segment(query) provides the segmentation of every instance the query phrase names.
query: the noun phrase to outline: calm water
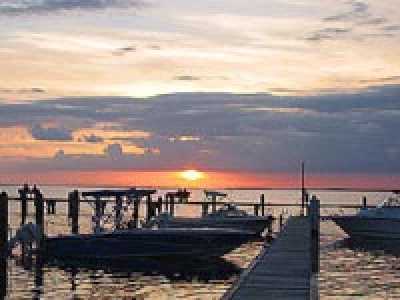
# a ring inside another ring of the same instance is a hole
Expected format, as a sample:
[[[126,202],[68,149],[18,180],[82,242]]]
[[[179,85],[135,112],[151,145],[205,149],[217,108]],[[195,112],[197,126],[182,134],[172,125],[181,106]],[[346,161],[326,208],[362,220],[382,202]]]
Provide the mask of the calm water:
[[[99,268],[88,265],[71,266],[67,265],[51,266],[47,265],[41,270],[37,270],[34,266],[24,265],[15,260],[9,260],[9,299],[184,299],[219,299],[240,273],[260,251],[263,242],[251,242],[220,259],[206,260],[164,261],[134,260],[118,265],[104,265]],[[344,235],[332,222],[322,222],[321,227],[321,262],[320,285],[321,299],[400,299],[400,253],[382,245],[353,245],[346,240]],[[299,203],[300,194],[296,191],[228,190],[229,200],[257,202],[261,193],[265,193],[267,201],[277,203]],[[379,202],[387,195],[380,193],[316,192],[322,203],[352,203],[359,204],[362,196],[367,196],[369,205]],[[49,235],[69,232],[65,204],[57,204],[57,216],[46,216],[46,230]],[[93,208],[83,203],[81,210],[80,227],[81,232],[91,232],[90,216]],[[44,196],[64,197],[71,188],[55,187],[41,187]],[[200,215],[200,208],[177,205],[176,215]],[[19,212],[17,202],[10,207],[10,223],[13,228],[17,228],[19,221]],[[192,190],[192,200],[202,199],[202,190]],[[16,195],[16,187],[0,187],[12,196]],[[275,208],[271,212],[275,214],[297,212]],[[322,209],[321,214],[325,215],[337,211]],[[159,190],[162,195],[166,190]]]

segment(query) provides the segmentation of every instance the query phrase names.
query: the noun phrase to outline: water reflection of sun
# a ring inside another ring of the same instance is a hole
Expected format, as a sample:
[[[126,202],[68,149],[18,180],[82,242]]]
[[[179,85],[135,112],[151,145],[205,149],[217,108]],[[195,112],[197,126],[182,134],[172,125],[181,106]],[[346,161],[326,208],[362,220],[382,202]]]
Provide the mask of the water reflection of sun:
[[[194,181],[199,180],[203,178],[204,178],[204,173],[201,172],[196,170],[186,170],[179,173],[180,177],[188,181]]]

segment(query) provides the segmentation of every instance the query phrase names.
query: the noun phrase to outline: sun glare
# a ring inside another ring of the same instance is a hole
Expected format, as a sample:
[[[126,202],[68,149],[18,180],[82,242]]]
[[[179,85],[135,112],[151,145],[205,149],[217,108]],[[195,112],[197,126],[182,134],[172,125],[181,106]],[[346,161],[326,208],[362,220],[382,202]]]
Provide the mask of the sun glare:
[[[190,181],[195,181],[203,178],[204,176],[205,175],[201,172],[196,170],[185,170],[186,171],[182,171],[180,174],[183,179]]]

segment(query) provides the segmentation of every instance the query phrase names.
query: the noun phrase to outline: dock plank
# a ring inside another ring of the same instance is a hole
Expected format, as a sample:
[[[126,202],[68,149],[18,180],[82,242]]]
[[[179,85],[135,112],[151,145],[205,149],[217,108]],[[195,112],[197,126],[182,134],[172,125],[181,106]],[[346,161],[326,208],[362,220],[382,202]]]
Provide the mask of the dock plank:
[[[225,300],[236,300],[247,299],[252,300],[267,299],[310,299],[311,258],[310,252],[311,242],[311,231],[309,217],[290,217],[283,230],[269,248],[265,247],[262,251],[249,267],[225,294],[222,299]]]

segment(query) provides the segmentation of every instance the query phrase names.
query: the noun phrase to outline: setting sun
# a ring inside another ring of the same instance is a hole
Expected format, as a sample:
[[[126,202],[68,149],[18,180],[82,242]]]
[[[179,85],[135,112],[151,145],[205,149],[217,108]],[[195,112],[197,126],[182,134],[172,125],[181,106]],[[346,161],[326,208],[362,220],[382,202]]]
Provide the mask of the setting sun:
[[[180,176],[186,180],[191,181],[195,181],[203,178],[204,176],[205,175],[201,172],[196,170],[185,170],[180,173]]]

